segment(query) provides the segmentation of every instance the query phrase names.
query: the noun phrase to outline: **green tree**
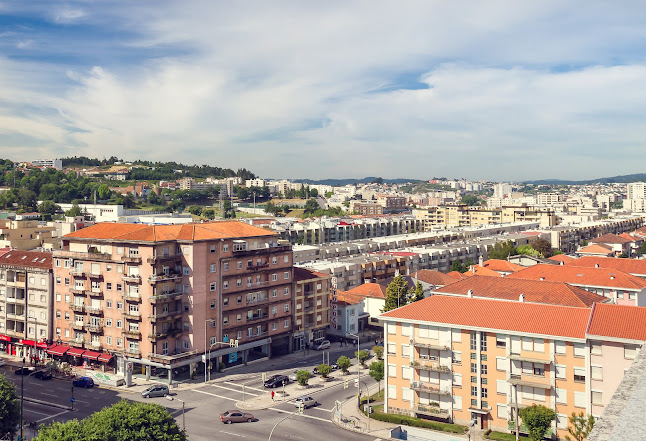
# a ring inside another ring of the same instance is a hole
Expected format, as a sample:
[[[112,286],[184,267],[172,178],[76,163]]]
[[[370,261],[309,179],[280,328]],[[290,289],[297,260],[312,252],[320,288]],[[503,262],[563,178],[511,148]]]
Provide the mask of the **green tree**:
[[[325,198],[330,198],[334,193],[335,192],[329,191],[325,193]]]
[[[553,410],[542,405],[533,405],[519,410],[519,414],[528,431],[529,438],[534,441],[539,441],[543,440],[545,434],[550,427],[552,422],[555,418],[556,414]]]
[[[222,217],[225,219],[235,218],[236,216],[235,212],[235,208],[232,206],[231,201],[227,200],[226,199],[223,203],[223,210]]]
[[[63,423],[54,423],[48,426],[41,427],[39,434],[34,440],[39,441],[57,441],[61,440],[88,441],[98,440],[107,441],[184,441],[188,439],[186,433],[179,428],[167,409],[159,405],[123,400],[99,411],[80,421],[74,420]]]
[[[327,364],[321,364],[319,365],[318,366],[318,371],[322,378],[327,378],[330,373],[332,370],[331,366]]]
[[[549,258],[553,255],[552,250],[551,244],[547,239],[540,238],[529,244],[545,258]]]
[[[393,281],[387,286],[386,293],[385,305],[382,312],[386,312],[397,308],[406,305],[409,299],[408,284],[402,275],[394,277]]]
[[[14,385],[7,380],[3,375],[0,375],[0,437],[5,437],[6,433],[10,435],[9,439],[13,439],[16,431],[16,427],[20,422],[20,409],[19,402],[16,396]]]
[[[108,186],[107,184],[100,184],[97,190],[97,195],[99,199],[104,200],[110,199],[112,192]],[[150,193],[154,194],[154,191]]]
[[[351,361],[348,357],[344,356],[340,356],[337,360],[337,364],[339,368],[345,375],[347,373],[349,368],[351,365]]]
[[[380,360],[383,358],[384,349],[383,346],[376,345],[372,347],[372,350],[376,357]]]
[[[640,250],[640,254],[646,254],[646,239],[642,244]]]
[[[378,390],[380,395],[380,382],[384,377],[384,360],[379,360],[381,361],[372,362],[369,367],[369,374],[378,384]]]
[[[369,353],[368,352],[364,350],[359,350],[361,351],[355,351],[355,357],[357,357],[361,365],[364,365],[366,361],[367,361],[369,357]]]
[[[198,205],[192,205],[188,207],[189,214],[190,213],[197,216],[201,215],[204,208]]]
[[[412,297],[411,302],[415,302],[421,300],[425,298],[423,289],[422,284],[418,281],[416,285],[415,289],[412,294]]]
[[[320,205],[319,204],[316,199],[312,198],[306,201],[304,208],[304,217],[307,217],[314,216],[317,211],[321,209]]]
[[[28,188],[24,187],[18,188],[17,197],[17,201],[20,207],[26,211],[34,211],[36,206],[36,193]]]
[[[566,440],[571,441],[585,441],[594,426],[595,422],[594,416],[590,415],[586,418],[583,412],[576,414],[576,412],[572,412],[568,419],[569,423],[568,432],[572,437],[566,435]]]
[[[47,221],[51,220],[53,216],[56,212],[60,210],[60,206],[56,204],[50,200],[45,200],[38,205],[37,209],[43,218],[43,220]]]
[[[522,245],[515,248],[518,253],[518,254],[523,255],[539,257],[541,256],[541,253],[535,249],[530,245]]]
[[[215,217],[215,212],[213,209],[209,208],[208,209],[204,209],[202,213],[203,216],[210,220],[213,220]]]
[[[481,205],[482,202],[481,199],[474,195],[466,195],[462,197],[460,202],[469,206],[472,206]]]
[[[466,270],[464,264],[458,260],[454,260],[456,261],[453,261],[451,266],[450,271],[456,271],[462,273],[466,272],[468,269],[467,267]]]
[[[78,204],[78,203],[75,202],[70,209],[65,212],[65,216],[72,217],[82,216],[83,214],[82,210],[81,209]]]
[[[307,386],[310,378],[311,376],[310,372],[306,370],[299,370],[296,372],[296,376],[298,384],[302,386]]]
[[[518,254],[512,242],[510,241],[503,242],[499,242],[494,245],[489,253],[489,259],[495,259],[506,260],[509,256],[513,256]]]

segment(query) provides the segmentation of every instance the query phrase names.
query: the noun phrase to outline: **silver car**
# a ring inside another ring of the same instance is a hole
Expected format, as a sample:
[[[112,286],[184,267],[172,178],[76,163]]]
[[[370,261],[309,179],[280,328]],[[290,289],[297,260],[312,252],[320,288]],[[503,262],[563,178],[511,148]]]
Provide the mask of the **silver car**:
[[[295,407],[299,408],[302,404],[306,409],[312,407],[317,406],[319,403],[311,397],[309,396],[302,396],[295,399]]]
[[[167,385],[161,384],[158,384],[150,386],[141,392],[142,397],[146,398],[159,397],[163,397],[169,394],[169,390]]]
[[[319,342],[314,344],[314,349],[317,350],[322,350],[329,349],[331,346],[331,344],[329,340],[323,340]]]

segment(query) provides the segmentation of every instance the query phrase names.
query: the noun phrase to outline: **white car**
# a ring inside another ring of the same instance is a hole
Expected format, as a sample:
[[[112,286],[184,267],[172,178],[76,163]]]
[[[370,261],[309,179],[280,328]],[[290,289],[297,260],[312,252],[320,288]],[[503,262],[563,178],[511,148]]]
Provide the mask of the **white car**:
[[[295,399],[295,407],[299,408],[302,404],[307,410],[307,408],[317,406],[319,403],[311,397],[309,396],[302,396]]]
[[[331,344],[329,340],[323,340],[319,342],[314,344],[314,349],[317,350],[322,350],[329,349],[331,346]]]

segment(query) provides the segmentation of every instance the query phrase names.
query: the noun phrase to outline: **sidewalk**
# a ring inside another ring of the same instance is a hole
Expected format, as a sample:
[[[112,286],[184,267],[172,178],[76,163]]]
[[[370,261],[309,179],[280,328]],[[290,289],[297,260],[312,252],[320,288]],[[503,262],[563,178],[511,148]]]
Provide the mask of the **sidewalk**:
[[[339,410],[334,412],[332,416],[332,421],[339,427],[344,429],[362,433],[368,433],[376,438],[391,439],[390,432],[399,425],[394,424],[371,419],[368,422],[368,418],[364,413],[360,411],[357,405],[357,399],[356,396],[342,403]],[[368,389],[368,397],[378,392],[378,385],[373,383]]]

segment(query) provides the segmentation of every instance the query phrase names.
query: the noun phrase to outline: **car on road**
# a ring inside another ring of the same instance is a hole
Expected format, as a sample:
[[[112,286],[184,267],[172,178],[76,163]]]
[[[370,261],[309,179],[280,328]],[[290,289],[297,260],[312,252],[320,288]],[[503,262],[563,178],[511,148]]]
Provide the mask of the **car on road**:
[[[161,384],[156,384],[150,386],[142,391],[141,394],[143,398],[164,397],[169,394],[169,389],[167,385]]]
[[[302,396],[295,399],[295,407],[299,408],[302,404],[306,409],[312,407],[319,405],[319,403],[311,397],[309,396]]]
[[[288,377],[290,381],[296,382],[298,380],[297,375],[297,373],[301,370],[296,370],[298,371],[294,371],[291,375],[290,373],[289,377]],[[308,373],[310,372],[306,371],[304,372],[308,372]],[[311,373],[310,376],[311,378]]]
[[[53,377],[52,373],[47,370],[40,370],[34,373],[34,377],[41,380],[49,380],[53,378]]]
[[[94,386],[94,382],[92,378],[85,376],[73,380],[73,386],[75,387],[90,388]]]
[[[313,348],[315,350],[322,350],[329,349],[331,346],[331,344],[329,340],[322,340],[322,341],[314,343]]]
[[[34,372],[35,372],[35,368],[31,367],[20,367],[22,368],[18,368],[15,372],[15,375],[29,375]]]
[[[242,422],[251,422],[255,419],[253,415],[249,413],[244,413],[238,410],[229,410],[219,415],[222,423],[227,424]]]
[[[282,386],[288,384],[290,380],[287,376],[283,375],[274,375],[266,380],[264,383],[264,387],[269,388],[274,388]]]
[[[332,370],[336,370],[338,369],[338,365],[337,363],[333,363],[331,366]],[[314,374],[319,374],[318,366],[314,368],[313,371]]]

